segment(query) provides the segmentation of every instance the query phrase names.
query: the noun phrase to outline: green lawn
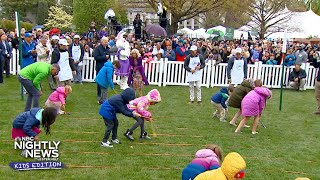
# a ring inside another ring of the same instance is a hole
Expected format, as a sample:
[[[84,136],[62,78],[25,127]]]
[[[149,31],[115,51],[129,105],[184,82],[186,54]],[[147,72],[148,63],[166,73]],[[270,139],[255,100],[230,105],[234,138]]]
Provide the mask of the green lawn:
[[[170,180],[180,179],[182,170],[192,159],[196,151],[208,144],[213,143],[220,145],[224,151],[224,155],[235,150],[244,157],[247,164],[246,179],[257,180],[292,180],[298,177],[308,177],[313,180],[320,179],[320,130],[320,117],[312,114],[316,107],[313,90],[302,92],[287,90],[284,93],[283,111],[279,113],[279,90],[273,90],[274,97],[268,102],[262,118],[268,129],[258,128],[259,134],[251,135],[251,129],[243,129],[243,133],[238,134],[234,133],[235,128],[226,123],[222,123],[212,117],[213,110],[210,101],[211,95],[219,89],[202,88],[203,105],[188,105],[188,87],[176,86],[163,87],[149,86],[144,89],[145,93],[152,88],[158,88],[162,96],[162,102],[150,108],[153,113],[155,120],[154,125],[157,136],[151,140],[140,143],[136,141],[130,142],[123,136],[123,132],[133,124],[134,120],[118,114],[120,124],[118,137],[122,143],[111,148],[102,148],[99,144],[103,136],[105,129],[104,123],[98,113],[99,106],[96,102],[96,85],[88,82],[83,85],[73,85],[73,92],[68,98],[67,108],[72,114],[60,116],[52,127],[52,136],[47,136],[41,133],[40,140],[48,140],[61,141],[59,158],[68,168],[61,170],[44,170],[19,172],[11,169],[8,164],[12,162],[33,161],[20,156],[20,151],[13,149],[13,141],[9,138],[12,125],[12,121],[16,115],[23,111],[25,102],[20,100],[18,80],[13,76],[5,80],[5,84],[0,85],[0,107],[1,111],[0,118],[0,179],[36,179],[40,178],[53,179],[106,179],[111,180],[126,179],[163,179]],[[41,100],[42,106],[49,94],[48,85],[44,83],[45,90]],[[228,121],[234,115],[235,109],[229,109]],[[147,131],[151,133],[150,123],[147,123]],[[139,129],[135,132],[134,137],[138,139]]]

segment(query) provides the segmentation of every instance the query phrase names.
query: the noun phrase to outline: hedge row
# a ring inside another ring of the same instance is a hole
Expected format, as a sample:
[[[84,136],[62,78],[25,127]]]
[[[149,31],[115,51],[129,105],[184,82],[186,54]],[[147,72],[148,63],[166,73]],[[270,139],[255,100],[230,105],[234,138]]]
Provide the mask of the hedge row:
[[[15,21],[4,19],[0,19],[0,28],[2,28],[8,31],[14,31],[16,27]],[[26,22],[22,22],[20,23],[21,27],[21,28],[25,28],[27,32],[28,31],[31,31],[33,26],[34,26],[33,24]]]

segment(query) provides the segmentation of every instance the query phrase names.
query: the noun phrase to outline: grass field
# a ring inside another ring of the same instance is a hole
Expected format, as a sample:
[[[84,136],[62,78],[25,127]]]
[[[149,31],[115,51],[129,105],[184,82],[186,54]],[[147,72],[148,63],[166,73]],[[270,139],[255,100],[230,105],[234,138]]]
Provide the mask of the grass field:
[[[266,109],[263,114],[262,121],[266,124],[267,130],[259,126],[257,135],[251,135],[251,129],[244,128],[241,134],[234,134],[235,128],[226,123],[222,123],[217,119],[212,118],[213,109],[210,103],[210,97],[219,88],[202,88],[203,105],[188,105],[188,87],[177,86],[163,87],[149,86],[144,89],[145,93],[152,88],[158,88],[162,96],[162,102],[150,108],[155,119],[154,125],[157,136],[151,140],[140,143],[136,141],[130,142],[123,136],[123,132],[134,123],[133,119],[118,114],[120,126],[118,136],[122,144],[109,148],[100,147],[105,128],[102,118],[98,114],[99,106],[96,102],[96,85],[88,82],[83,85],[73,85],[73,92],[68,98],[67,110],[72,114],[60,116],[52,127],[52,136],[40,135],[40,140],[62,141],[59,147],[60,159],[68,168],[61,170],[44,170],[19,172],[11,169],[8,164],[12,162],[32,161],[32,159],[26,159],[20,156],[20,150],[13,150],[13,141],[9,138],[12,125],[12,121],[16,115],[23,111],[25,102],[20,100],[18,80],[13,76],[5,80],[5,84],[0,85],[0,179],[100,179],[117,180],[160,179],[173,180],[180,179],[182,170],[192,159],[196,151],[208,144],[213,143],[220,145],[225,155],[230,152],[235,151],[243,156],[247,164],[246,179],[253,180],[292,180],[298,177],[308,177],[313,180],[320,179],[320,130],[320,117],[313,115],[316,105],[314,97],[314,91],[310,90],[303,92],[284,90],[283,112],[279,112],[279,90],[273,90],[274,97],[268,101]],[[48,85],[44,83],[45,90],[41,100],[42,107],[49,94]],[[235,109],[229,109],[228,121],[234,115]],[[151,133],[150,123],[146,124],[147,131]],[[136,140],[139,136],[139,128],[134,134]]]

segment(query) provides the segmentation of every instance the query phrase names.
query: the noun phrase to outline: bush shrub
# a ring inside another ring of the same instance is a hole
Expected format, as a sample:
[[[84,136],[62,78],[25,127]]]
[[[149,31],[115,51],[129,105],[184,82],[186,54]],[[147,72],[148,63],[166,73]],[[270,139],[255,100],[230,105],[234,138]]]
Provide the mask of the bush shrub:
[[[14,31],[16,27],[15,21],[10,20],[6,19],[1,19],[0,22],[0,27],[8,31]],[[27,32],[28,31],[32,31],[32,28],[34,25],[28,22],[22,22],[20,23],[21,27],[21,28],[25,28]]]

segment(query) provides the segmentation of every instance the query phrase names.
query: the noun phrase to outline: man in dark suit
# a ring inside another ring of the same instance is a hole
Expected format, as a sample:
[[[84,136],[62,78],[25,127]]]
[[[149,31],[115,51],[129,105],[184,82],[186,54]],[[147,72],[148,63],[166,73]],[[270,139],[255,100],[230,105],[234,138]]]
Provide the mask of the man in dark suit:
[[[1,67],[0,72],[1,70],[1,74],[0,76],[2,76],[3,71],[5,70],[6,72],[6,77],[10,77],[10,60],[12,57],[12,49],[7,40],[7,38],[6,34],[2,34],[0,38],[1,40],[0,45],[1,63]],[[0,77],[0,81],[1,83],[3,80],[1,81],[1,79]]]
[[[110,60],[110,54],[108,44],[109,39],[106,37],[102,37],[100,41],[100,45],[96,47],[93,53],[94,58],[96,62],[96,74],[98,74],[100,70],[104,65],[104,63]],[[99,85],[97,83],[97,90],[98,104],[101,94],[101,89]]]

